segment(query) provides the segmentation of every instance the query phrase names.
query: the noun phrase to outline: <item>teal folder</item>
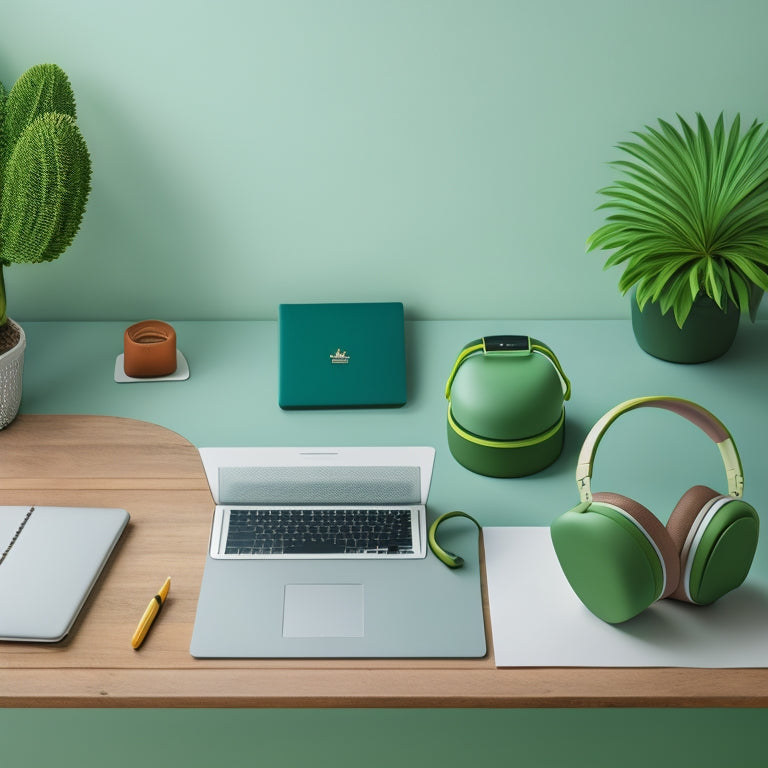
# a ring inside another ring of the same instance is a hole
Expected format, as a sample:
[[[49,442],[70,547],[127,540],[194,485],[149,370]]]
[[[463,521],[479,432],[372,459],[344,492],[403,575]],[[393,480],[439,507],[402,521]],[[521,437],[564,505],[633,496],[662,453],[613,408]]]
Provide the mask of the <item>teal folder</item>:
[[[284,409],[317,408],[387,407],[403,406],[407,399],[404,318],[403,304],[395,302],[368,303],[280,304],[279,309],[279,406]]]

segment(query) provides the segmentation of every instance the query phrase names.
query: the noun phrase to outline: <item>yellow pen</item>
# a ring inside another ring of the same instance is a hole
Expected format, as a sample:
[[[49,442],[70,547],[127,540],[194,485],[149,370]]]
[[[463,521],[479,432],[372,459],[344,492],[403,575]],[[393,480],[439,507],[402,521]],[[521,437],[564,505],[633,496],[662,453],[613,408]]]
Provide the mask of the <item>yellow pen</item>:
[[[134,649],[138,649],[144,640],[151,626],[158,614],[167,597],[170,587],[170,577],[168,577],[158,593],[152,599],[149,603],[134,633],[131,643]]]

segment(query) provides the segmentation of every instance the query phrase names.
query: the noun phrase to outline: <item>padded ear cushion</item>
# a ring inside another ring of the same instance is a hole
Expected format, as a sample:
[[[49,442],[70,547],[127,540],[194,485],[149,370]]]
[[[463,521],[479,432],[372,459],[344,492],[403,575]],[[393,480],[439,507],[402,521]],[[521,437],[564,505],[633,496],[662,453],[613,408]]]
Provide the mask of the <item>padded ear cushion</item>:
[[[681,567],[681,574],[684,573],[685,566],[683,552],[688,536],[700,512],[711,501],[719,497],[720,493],[706,486],[698,485],[687,490],[673,509],[666,526],[675,547]],[[671,596],[676,599],[689,602],[686,591],[683,577]]]
[[[707,503],[722,495],[718,492],[706,486],[698,485],[691,488],[685,492],[673,510],[670,516],[666,526],[670,536],[675,545],[678,556],[682,553],[688,535],[699,513]]]
[[[748,572],[756,549],[759,527],[759,519],[754,509],[741,499],[723,495],[705,486],[694,486],[683,495],[670,516],[667,528],[677,550],[681,568],[680,582],[672,597],[679,600],[699,604],[709,604],[742,583]]]
[[[593,500],[617,507],[627,514],[652,541],[660,552],[666,575],[665,587],[659,599],[666,598],[676,590],[680,577],[680,562],[678,552],[666,528],[656,516],[640,503],[619,494],[607,492],[593,493]]]

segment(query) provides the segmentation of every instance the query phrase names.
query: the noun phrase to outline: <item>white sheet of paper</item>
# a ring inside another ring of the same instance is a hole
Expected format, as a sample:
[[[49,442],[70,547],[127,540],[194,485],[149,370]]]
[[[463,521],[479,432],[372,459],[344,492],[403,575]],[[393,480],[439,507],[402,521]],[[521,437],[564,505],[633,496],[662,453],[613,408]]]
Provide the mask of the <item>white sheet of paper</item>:
[[[495,659],[498,667],[546,666],[551,667],[707,667],[715,668],[768,667],[768,583],[752,573],[740,587],[709,606],[694,606],[673,600],[658,601],[637,617],[618,625],[606,624],[589,612],[572,591],[556,559],[548,527],[485,527],[483,536]]]

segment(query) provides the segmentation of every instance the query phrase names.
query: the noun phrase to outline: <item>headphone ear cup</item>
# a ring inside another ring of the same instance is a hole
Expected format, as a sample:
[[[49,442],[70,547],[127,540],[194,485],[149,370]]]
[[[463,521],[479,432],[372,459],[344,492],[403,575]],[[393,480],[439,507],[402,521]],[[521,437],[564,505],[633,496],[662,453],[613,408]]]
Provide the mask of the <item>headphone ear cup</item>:
[[[659,599],[669,597],[676,588],[680,579],[680,564],[678,552],[671,538],[667,529],[655,515],[643,505],[625,496],[618,494],[603,492],[599,492],[592,495],[594,500],[618,507],[624,511],[647,536],[654,544],[662,563],[665,573],[665,584]]]
[[[680,499],[672,511],[666,526],[677,552],[681,567],[681,577],[680,582],[671,597],[683,601],[692,602],[687,595],[687,581],[685,577],[685,569],[687,557],[686,542],[694,527],[697,517],[708,504],[722,494],[706,486],[697,485],[687,490]]]
[[[680,584],[671,597],[696,604],[710,604],[741,584],[747,576],[756,550],[759,532],[759,518],[753,507],[741,499],[721,494],[705,486],[694,486],[683,495],[670,516],[667,528],[676,548],[681,566]]]
[[[581,504],[553,522],[551,532],[554,549],[564,573],[575,593],[591,612],[608,623],[619,623],[636,616],[656,600],[667,596],[676,587],[679,576],[679,561],[669,534],[661,522],[641,504],[619,494],[597,493],[590,504]]]

